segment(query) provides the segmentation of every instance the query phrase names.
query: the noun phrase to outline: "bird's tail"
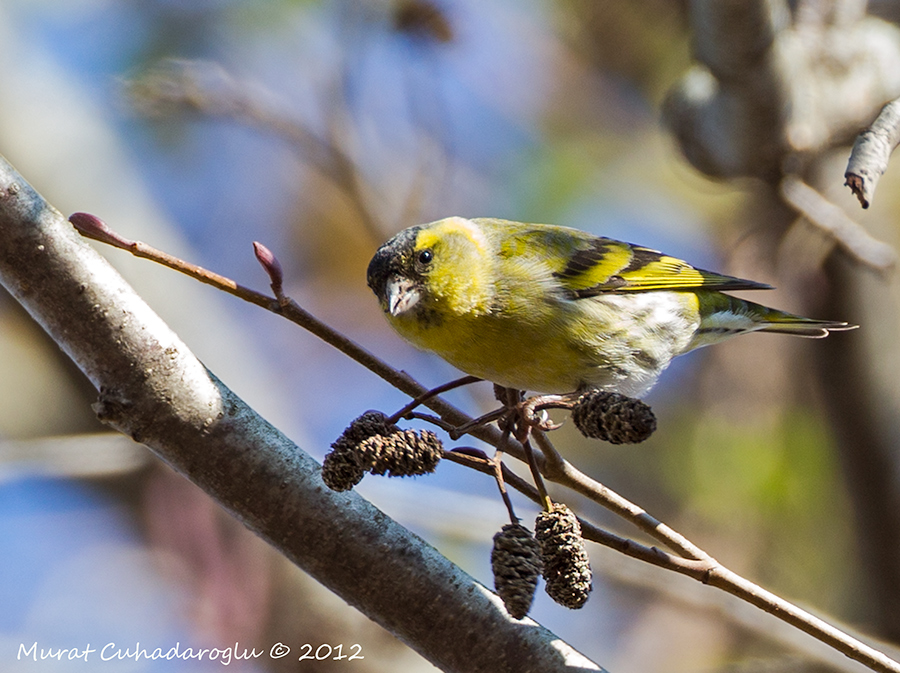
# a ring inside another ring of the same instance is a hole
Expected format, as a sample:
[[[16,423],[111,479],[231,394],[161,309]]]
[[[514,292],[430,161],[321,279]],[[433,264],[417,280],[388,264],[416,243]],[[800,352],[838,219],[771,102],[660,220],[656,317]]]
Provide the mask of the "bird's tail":
[[[766,325],[757,331],[794,335],[809,338],[823,338],[833,331],[844,331],[858,328],[858,325],[845,322],[811,319],[771,309],[768,309],[769,313],[765,318]]]
[[[757,325],[755,331],[768,332],[793,335],[809,338],[823,338],[833,331],[841,331],[855,329],[858,325],[840,321],[821,320],[808,318],[749,302],[743,302]]]
[[[702,318],[693,347],[714,343],[741,333],[760,331],[793,335],[811,338],[821,338],[827,336],[830,332],[854,329],[859,326],[847,322],[811,319],[771,308],[718,292],[698,293]]]

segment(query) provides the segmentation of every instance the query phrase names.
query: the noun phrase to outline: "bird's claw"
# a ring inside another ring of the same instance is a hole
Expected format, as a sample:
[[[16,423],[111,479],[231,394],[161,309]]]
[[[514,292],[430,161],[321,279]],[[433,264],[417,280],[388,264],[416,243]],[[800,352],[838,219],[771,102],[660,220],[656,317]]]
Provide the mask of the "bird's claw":
[[[549,431],[561,427],[561,424],[557,424],[550,420],[548,411],[542,406],[558,402],[562,396],[556,395],[539,395],[527,399],[520,403],[519,408],[519,413],[526,424],[543,431]]]

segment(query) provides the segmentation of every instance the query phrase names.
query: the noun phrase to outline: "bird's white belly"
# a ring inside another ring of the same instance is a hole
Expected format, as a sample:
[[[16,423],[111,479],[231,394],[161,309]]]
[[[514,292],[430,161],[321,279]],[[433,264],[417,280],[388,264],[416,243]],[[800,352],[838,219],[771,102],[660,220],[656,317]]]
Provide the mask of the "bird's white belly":
[[[699,323],[696,295],[687,292],[650,291],[618,294],[605,294],[588,300],[589,304],[582,309],[585,315],[583,324],[595,323],[599,328],[588,341],[588,351],[596,354],[587,370],[584,383],[590,386],[614,391],[631,396],[639,396],[649,390],[674,357],[687,351]]]

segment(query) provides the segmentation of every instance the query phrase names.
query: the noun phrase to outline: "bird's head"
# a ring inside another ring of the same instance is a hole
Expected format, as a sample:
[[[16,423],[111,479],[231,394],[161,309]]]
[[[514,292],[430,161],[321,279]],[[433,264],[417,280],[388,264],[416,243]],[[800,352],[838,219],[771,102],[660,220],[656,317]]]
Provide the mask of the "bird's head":
[[[477,312],[490,304],[491,278],[490,252],[488,242],[479,226],[473,221],[458,217],[450,217],[430,224],[413,226],[400,232],[378,249],[368,266],[367,283],[378,298],[385,313],[392,322],[413,317],[420,321],[433,321],[455,314],[459,315]]]

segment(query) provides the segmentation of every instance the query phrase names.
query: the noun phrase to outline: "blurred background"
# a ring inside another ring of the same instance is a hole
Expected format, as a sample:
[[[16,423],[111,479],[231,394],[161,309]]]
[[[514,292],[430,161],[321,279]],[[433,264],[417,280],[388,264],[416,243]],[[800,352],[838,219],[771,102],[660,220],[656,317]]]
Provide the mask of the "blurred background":
[[[305,308],[427,386],[456,377],[451,367],[402,343],[387,327],[365,282],[365,266],[378,245],[403,227],[451,215],[486,216],[567,225],[663,250],[699,266],[778,285],[762,302],[815,317],[859,322],[864,328],[819,342],[758,334],[679,358],[648,398],[659,419],[659,431],[643,446],[618,447],[584,439],[564,426],[556,444],[574,464],[680,531],[727,566],[780,595],[874,636],[900,643],[900,467],[896,405],[898,298],[895,276],[830,259],[833,243],[789,212],[761,181],[711,181],[689,165],[661,123],[665,94],[692,63],[687,3],[673,0],[372,0],[4,0],[0,5],[0,151],[61,212],[90,211],[116,230],[265,291],[269,282],[251,253],[255,239],[272,248],[285,269],[287,292]],[[0,303],[0,664],[4,670],[93,670],[80,661],[17,661],[20,644],[56,649],[102,645],[255,649],[267,655],[229,667],[246,671],[433,670],[432,666],[285,561],[139,444],[105,432],[90,410],[97,393],[11,298],[3,294]],[[585,609],[571,613],[540,593],[530,615],[612,672],[863,670],[763,613],[717,591],[591,545],[596,587]],[[369,408],[392,413],[407,400],[376,377],[284,320],[147,262],[97,246],[208,366],[260,413],[319,460],[350,420]],[[492,480],[449,463],[431,477],[401,480],[366,479],[357,490],[490,587],[490,539],[507,517]],[[897,244],[898,179],[887,172],[872,208],[863,212],[842,185],[847,147],[815,161],[823,190],[880,239]],[[222,661],[131,661],[104,662],[108,671],[219,671]],[[363,661],[297,661],[304,645],[362,645]],[[640,538],[634,530],[575,495],[559,492],[556,496],[617,533]],[[449,396],[475,415],[491,406],[491,387],[484,384]],[[900,17],[898,3],[882,1],[868,8],[890,22]],[[518,513],[529,524],[537,510],[514,495]],[[291,647],[291,655],[273,660],[267,654],[279,642]]]

